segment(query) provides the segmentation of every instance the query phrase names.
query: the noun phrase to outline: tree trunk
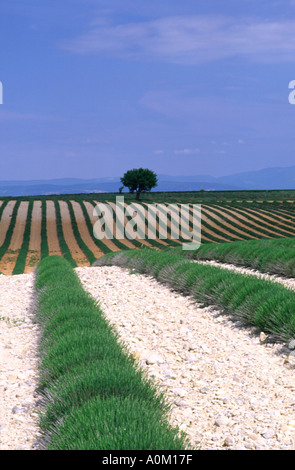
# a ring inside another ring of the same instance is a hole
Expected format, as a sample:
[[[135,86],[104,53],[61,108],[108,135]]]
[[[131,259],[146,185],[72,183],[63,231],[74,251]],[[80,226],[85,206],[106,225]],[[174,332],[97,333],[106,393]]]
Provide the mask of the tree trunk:
[[[139,188],[136,192],[136,200],[139,200],[141,191]]]

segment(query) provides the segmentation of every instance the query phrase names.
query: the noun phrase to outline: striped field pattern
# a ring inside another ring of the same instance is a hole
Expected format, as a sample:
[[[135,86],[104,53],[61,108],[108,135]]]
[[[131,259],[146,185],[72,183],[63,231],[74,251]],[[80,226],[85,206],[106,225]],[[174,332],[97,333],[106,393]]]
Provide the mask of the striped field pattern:
[[[0,202],[0,272],[8,275],[32,272],[41,259],[48,255],[58,254],[67,258],[73,266],[88,266],[107,252],[140,248],[144,246],[153,247],[159,249],[168,245],[173,246],[179,246],[185,240],[173,238],[173,216],[169,218],[167,239],[161,238],[157,223],[157,237],[153,239],[143,238],[134,240],[127,237],[120,239],[96,239],[93,233],[93,227],[98,218],[94,215],[93,211],[98,201],[87,198],[65,199],[49,198],[31,198],[27,200],[13,199],[5,199]],[[236,203],[217,203],[201,203],[202,212],[201,237],[201,243],[219,243],[253,239],[287,237],[295,237],[295,212],[293,204],[274,204],[270,202],[266,204]],[[115,217],[105,217],[106,225],[105,230],[114,230]],[[141,203],[146,213],[149,206],[147,203]],[[125,217],[125,227],[129,220]],[[147,236],[147,221],[145,221],[146,232]]]

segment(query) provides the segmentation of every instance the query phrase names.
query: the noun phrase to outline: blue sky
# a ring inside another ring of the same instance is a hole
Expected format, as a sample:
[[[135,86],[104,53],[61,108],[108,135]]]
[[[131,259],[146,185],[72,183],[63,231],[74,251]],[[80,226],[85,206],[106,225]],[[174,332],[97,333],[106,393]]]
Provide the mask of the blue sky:
[[[295,78],[295,0],[136,0],[11,0],[0,3],[0,78],[3,88],[3,102],[0,106],[0,180],[43,179],[71,177],[91,178],[120,176],[130,168],[147,167],[159,174],[222,176],[239,172],[279,166],[287,167],[295,164],[295,106],[289,103],[289,82]]]

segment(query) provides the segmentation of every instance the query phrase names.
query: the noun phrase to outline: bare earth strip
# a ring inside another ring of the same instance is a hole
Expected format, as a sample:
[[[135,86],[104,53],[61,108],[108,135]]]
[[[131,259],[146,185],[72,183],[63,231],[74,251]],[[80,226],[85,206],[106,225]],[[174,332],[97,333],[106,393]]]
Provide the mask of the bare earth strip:
[[[2,246],[4,242],[6,237],[7,231],[9,227],[14,206],[15,206],[16,202],[15,200],[10,200],[7,204],[3,212],[0,223],[0,246]]]
[[[264,229],[273,234],[273,237],[267,235],[268,238],[272,238],[280,236],[283,236],[279,233],[278,233],[270,228],[269,229],[270,226],[271,225],[261,221],[261,218],[251,215],[256,221],[257,219],[257,225],[256,223],[257,230],[262,230]],[[247,212],[241,209],[239,209],[239,211],[236,216],[243,220],[248,220],[247,217]],[[255,224],[254,220],[250,222],[253,224]],[[291,233],[289,234],[294,236],[294,233],[289,232]],[[264,224],[264,227],[261,227],[262,224]],[[272,227],[273,228],[274,228],[273,224]],[[253,229],[251,228],[251,230],[255,230]],[[277,222],[274,223],[277,224]]]
[[[240,233],[244,233],[238,230],[240,229],[236,229],[223,219],[209,210],[203,206],[202,209],[202,214],[211,216],[215,220],[216,224],[214,222],[210,222],[217,228],[221,231],[227,236],[231,237],[235,237],[238,240],[245,240],[237,234]],[[233,233],[227,230],[218,223],[224,224],[222,225],[231,228],[231,227],[238,233]]]
[[[280,216],[284,216],[287,220],[293,219],[292,220],[295,218],[295,214],[290,212],[290,210],[284,209],[280,208],[282,207],[277,207],[276,210],[276,215],[280,214]],[[264,209],[260,209],[263,211],[264,211]]]
[[[110,232],[113,236],[115,239],[118,235],[119,229],[119,227],[116,227],[115,212],[115,203],[109,202],[107,202],[107,206],[108,204],[113,211],[114,211],[112,215],[108,213],[105,213],[104,218],[106,225]],[[123,237],[124,235],[124,238],[118,238],[119,241],[127,247],[132,249],[136,249],[135,245],[130,241],[130,239],[125,237],[125,226],[127,222],[127,218],[125,216],[124,221],[124,233],[121,232],[119,236]],[[139,240],[144,244],[145,244],[143,240]],[[98,203],[98,200],[94,202]]]
[[[215,228],[220,231],[222,231],[222,228],[215,223],[205,215],[204,211],[202,211],[202,222],[206,221],[211,228],[212,226],[212,230],[203,225],[203,222],[202,225],[202,232],[203,230],[205,234],[206,233],[213,235],[215,237],[220,239],[220,241],[229,241],[229,239],[224,237],[218,233],[216,233],[213,229]]]
[[[114,236],[116,236],[117,232],[120,233],[120,238],[118,238],[119,241],[127,247],[131,249],[136,249],[136,246],[128,239],[124,236],[124,231],[121,230],[120,232],[119,227],[115,227],[114,230]],[[108,201],[107,203],[111,206],[115,213],[115,210],[116,204]]]
[[[206,236],[205,233],[206,232],[209,234],[213,235],[215,238],[219,236],[217,234],[206,227],[203,226],[202,229],[202,240],[206,240],[210,242],[212,242],[212,240],[211,238]],[[190,208],[189,215],[190,220],[192,223],[193,218],[193,214],[191,209]],[[151,207],[151,211],[154,215],[155,211],[152,208],[153,205],[151,204],[145,204],[146,207]],[[159,224],[157,221],[156,229],[159,233]],[[162,204],[170,205],[170,203],[166,202]],[[161,239],[157,239],[158,241],[163,242],[163,240]],[[171,223],[170,225],[168,220],[168,227],[171,227]],[[183,243],[178,240],[174,240],[177,242],[181,243]]]
[[[114,239],[115,238],[117,234],[117,230],[115,218],[114,219],[115,212],[115,208],[116,204],[112,202],[107,202],[106,204],[114,211],[113,215],[111,215],[107,213],[105,213],[104,218],[105,223],[106,221],[106,225],[109,230],[110,234],[113,234]],[[124,232],[123,234],[121,230],[121,236],[125,238],[118,238],[119,241],[127,247],[132,249],[136,249],[135,245],[130,241],[130,239],[125,237],[126,232],[125,228],[127,221],[127,217],[124,217]],[[145,245],[150,247],[152,245],[148,244],[145,240],[140,239],[140,242]],[[101,240],[105,243],[108,240],[106,239]],[[121,250],[117,246],[117,250]],[[94,201],[98,204],[100,203],[96,201]],[[118,230],[119,232],[119,227]]]
[[[290,226],[294,221],[294,220],[284,218],[280,215],[274,213],[273,215],[280,218],[278,220],[273,217],[272,218],[272,213],[273,212],[260,210],[259,212],[253,210],[247,209],[247,212],[255,213],[257,218],[259,218],[260,214],[265,218],[266,218],[270,221],[269,225],[274,227],[275,226],[279,225],[279,228],[290,234],[290,236],[294,236],[295,234],[295,225],[293,226],[294,227]],[[284,222],[289,222],[289,226],[287,223]]]
[[[271,222],[262,222],[266,225],[269,231],[270,231],[276,234],[276,232],[268,227],[272,227],[273,228],[278,225],[279,222],[277,220],[273,219],[270,220],[272,220],[272,224]],[[251,217],[253,217],[253,218],[261,223],[261,219],[258,212],[256,212],[256,215],[255,215],[251,213]],[[292,232],[286,228],[282,228],[283,231],[287,233],[291,235],[289,236],[294,236],[294,231]],[[247,211],[240,209],[240,211],[247,216],[248,208]],[[250,211],[253,212],[255,211]]]
[[[160,238],[156,237],[155,240],[160,243],[164,245],[169,245],[169,240],[171,239],[176,242],[180,244],[182,243],[177,238],[173,238],[168,232],[166,235],[166,230],[160,227],[159,221],[155,219],[157,219],[157,213],[156,209],[153,204],[147,204],[149,203],[145,204],[145,205],[147,209],[146,212],[146,218],[152,217],[156,222],[156,229],[160,236],[164,237],[165,238]],[[171,229],[172,233],[179,236],[179,225],[176,225],[172,213],[172,218],[171,216],[172,222],[167,217],[167,228]],[[169,206],[169,204],[165,204],[165,205]],[[148,232],[148,226],[147,228],[147,234]],[[168,239],[168,242],[164,241]],[[162,205],[161,203],[160,206]]]
[[[94,226],[98,221],[98,216],[97,218],[94,214],[94,207],[90,202],[84,201],[83,202],[85,207],[88,213],[92,226]],[[119,247],[115,245],[113,241],[107,238],[105,238],[101,240],[111,251],[120,251],[120,249]]]
[[[279,222],[271,216],[274,215],[280,219],[280,224],[290,230],[290,225],[293,221],[291,217],[293,216],[290,213],[290,218],[286,217],[285,217],[281,214],[269,211],[262,209],[256,210],[248,208],[247,207],[247,212],[253,213],[259,216],[260,213],[263,217],[264,217],[275,223]],[[295,231],[295,227],[294,225],[294,229]]]
[[[261,232],[259,226],[257,226],[257,229],[256,229],[252,227],[248,227],[250,226],[246,224],[249,223],[249,219],[245,216],[239,213],[234,211],[234,209],[233,208],[230,212],[234,218],[235,216],[236,218],[236,220],[240,227],[247,228],[245,229],[251,230],[251,232],[257,233],[260,237],[262,236],[263,237],[267,236],[269,238],[274,238],[270,236],[265,234],[266,233]],[[215,210],[226,215],[228,214],[228,212],[220,210],[215,208]],[[242,220],[245,222],[244,224],[242,221]],[[275,234],[276,236],[278,235],[276,234]]]
[[[63,232],[66,243],[70,251],[73,258],[76,262],[78,266],[89,266],[90,264],[89,260],[86,257],[84,253],[79,246],[76,239],[73,231],[70,213],[66,201],[59,201],[62,223]]]
[[[8,275],[12,274],[14,267],[22,245],[24,232],[27,220],[27,216],[29,201],[22,201],[19,207],[18,211],[15,225],[10,244],[7,251],[4,255],[1,260],[1,272]]]
[[[53,201],[46,201],[46,229],[47,233],[48,245],[49,255],[52,256],[54,255],[63,256],[61,251],[57,233],[56,218],[56,213],[54,203]]]
[[[128,234],[131,240],[133,236],[134,236],[129,229],[128,225],[128,219],[126,215],[124,218],[124,230],[127,236]],[[154,246],[146,240],[142,238],[135,237],[133,238],[137,240],[143,245],[151,248]],[[128,204],[126,203],[124,203],[125,210]],[[126,226],[127,225],[127,228]]]
[[[289,207],[287,207],[276,205],[274,204],[273,206],[274,214],[278,215],[281,217],[287,218],[285,219],[288,220],[293,219],[295,218],[295,214],[293,210],[294,206],[292,208],[291,204]],[[266,212],[264,211],[270,212],[270,209],[265,209],[262,205],[261,209],[259,206],[259,211],[261,211]]]
[[[240,229],[237,227],[235,227],[225,220],[213,213],[208,210],[208,208],[203,205],[202,208],[203,212],[210,214],[213,218],[214,216],[218,222],[219,220],[225,225],[235,230],[236,232],[251,238],[257,238]],[[228,218],[227,219],[232,221],[233,223],[240,224],[240,223],[237,218],[226,213],[222,210],[218,209],[214,206],[214,210],[222,215],[223,215]],[[242,240],[243,238],[236,236],[237,239],[241,239]]]
[[[30,236],[29,247],[28,255],[27,255],[25,268],[24,273],[29,273],[33,271],[41,259],[41,233],[42,211],[42,201],[34,201],[32,216]]]
[[[209,235],[209,237],[205,235],[204,231],[206,231],[206,227],[202,226],[202,222],[201,224],[201,243],[204,240],[206,240],[210,242],[212,242],[212,240]],[[196,214],[195,215],[195,210],[194,208],[190,208],[189,213],[190,215],[190,219],[192,223],[194,218]],[[202,204],[201,206],[201,223],[202,221]],[[215,241],[215,243],[220,243],[216,241]],[[216,235],[215,236],[216,238]]]
[[[92,252],[96,259],[98,259],[102,256],[104,255],[103,251],[96,245],[89,231],[84,218],[83,212],[79,203],[75,201],[70,201],[73,207],[77,224],[79,231],[80,235],[84,242]]]

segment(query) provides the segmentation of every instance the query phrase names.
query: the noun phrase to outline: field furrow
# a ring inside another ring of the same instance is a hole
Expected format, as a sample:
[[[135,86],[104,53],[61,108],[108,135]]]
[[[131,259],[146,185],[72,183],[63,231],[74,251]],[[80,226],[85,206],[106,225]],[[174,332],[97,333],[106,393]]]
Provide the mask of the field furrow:
[[[74,212],[79,232],[84,242],[88,247],[93,254],[96,259],[100,258],[104,253],[101,248],[100,248],[95,244],[92,233],[89,232],[84,216],[81,206],[78,202],[74,201],[69,201],[72,205]]]
[[[246,238],[244,237],[249,237],[249,234],[248,234],[240,229],[231,224],[226,218],[222,217],[222,215],[217,215],[206,207],[202,206],[202,214],[209,217],[211,220],[211,224],[212,224],[230,238],[234,238],[238,240],[243,240]],[[231,217],[230,220],[234,222],[234,218]],[[214,220],[215,222],[212,221]]]
[[[115,217],[116,204],[112,202],[108,201],[108,203],[113,210],[114,211],[113,218],[113,224],[114,236],[117,236],[119,241],[127,248],[130,249],[136,249],[136,244],[133,243],[130,239],[126,238],[125,233],[125,227],[123,227],[120,223],[116,224],[116,215]]]
[[[98,203],[94,202],[93,203],[86,201],[84,201],[84,205],[86,209],[91,223],[94,228],[95,223],[96,224],[102,229],[102,225],[99,220],[98,216],[96,216],[94,211],[95,205]],[[114,241],[106,236],[102,239],[97,239],[99,240],[106,246],[108,250],[113,251],[119,251],[120,249],[114,242]],[[106,223],[113,225],[113,220],[109,218],[110,219],[106,219]]]
[[[259,217],[260,216],[270,221],[273,225],[278,223],[283,227],[288,230],[295,231],[295,227],[294,222],[291,217],[291,215],[288,217],[274,211],[271,212],[263,209],[256,210],[249,208],[247,208],[247,212],[252,213],[258,216]]]
[[[230,238],[229,238],[225,236],[221,235],[222,230],[220,230],[220,227],[216,222],[212,221],[202,210],[202,232],[203,232],[208,235],[211,235],[223,242],[230,241]]]
[[[6,236],[11,220],[11,218],[16,202],[15,200],[9,200],[3,211],[2,216],[0,222],[0,246],[2,246],[6,238]]]
[[[4,274],[11,275],[15,266],[18,256],[22,246],[24,232],[27,221],[27,217],[29,202],[25,201],[22,201],[19,206],[17,213],[15,225],[11,239],[10,243],[6,252],[1,260],[1,270]]]
[[[250,219],[247,216],[240,213],[237,208],[225,209],[226,208],[220,209],[221,210],[217,209],[215,205],[215,210],[219,212],[225,216],[229,214],[233,217],[235,217],[237,221],[237,224],[258,236],[258,238],[261,238],[266,237],[271,238],[275,236],[279,236],[279,235],[272,231],[270,231],[264,227],[261,227],[259,223],[251,223]]]
[[[58,202],[60,209],[61,216],[63,235],[66,243],[68,247],[72,257],[79,266],[86,266],[90,264],[84,253],[78,244],[75,236],[73,230],[71,218],[69,210],[66,201],[60,201]]]
[[[132,230],[131,229],[130,224],[128,224],[128,218],[125,214],[124,217],[124,224],[125,234],[129,240],[132,239],[136,241],[136,240],[141,244],[147,247],[151,247],[154,245],[148,241],[142,238],[140,240],[138,237],[134,237],[134,234]],[[126,209],[127,204],[125,203],[124,205]]]
[[[46,201],[46,227],[48,243],[48,247],[49,255],[51,256],[55,255],[62,256],[62,253],[60,248],[60,244],[58,239],[56,219],[56,212],[54,202],[49,200],[50,201]]]
[[[13,198],[0,201],[0,272],[7,274],[29,273],[34,270],[40,260],[48,255],[64,256],[74,266],[88,266],[107,253],[146,247],[161,249],[167,247],[180,247],[184,243],[192,241],[193,231],[197,229],[196,221],[200,219],[200,212],[194,212],[194,203],[183,204],[179,202],[155,203],[131,201],[134,212],[130,206],[131,202],[103,199],[106,210],[103,214],[95,211],[95,207],[102,202],[97,199],[79,197],[63,198],[37,198],[26,200]],[[259,204],[257,200],[251,206],[235,200],[230,204],[227,200],[214,203],[201,203],[201,245],[214,243],[218,245],[227,242],[295,237],[294,208],[271,203]],[[115,213],[119,207],[121,212]],[[153,226],[153,232],[148,231]]]
[[[148,213],[149,205],[147,204],[138,204],[133,207],[138,208],[138,215],[140,219],[141,239],[137,240],[140,242],[145,241],[144,245],[147,246],[162,248],[166,246],[170,245],[171,241],[169,240],[161,239],[159,235],[159,225],[156,221],[155,228],[156,236],[153,238],[149,236],[149,217]],[[125,203],[125,210],[127,206]]]
[[[146,204],[147,212],[147,225],[155,226],[157,236],[156,240],[165,245],[176,245],[182,243],[181,239],[180,228],[180,224],[178,218],[178,214],[179,210],[171,210],[170,217],[168,218],[166,223],[166,213],[161,209],[157,211],[153,204]],[[164,223],[164,228],[159,222],[159,215],[164,215],[163,221]]]
[[[34,201],[32,215],[31,227],[29,245],[25,268],[24,272],[28,273],[34,270],[35,266],[38,264],[41,259],[41,235],[42,213],[42,201]]]
[[[258,213],[255,215],[247,209],[239,209],[240,214],[245,214],[245,216],[252,218],[250,219],[256,221],[259,226],[263,223],[263,224],[267,229],[270,232],[274,233],[276,235],[280,233],[278,232],[283,232],[287,236],[294,236],[295,234],[295,228],[293,231],[288,228],[283,227],[281,226],[281,222],[273,218],[271,220],[267,221],[265,220],[264,216]],[[276,225],[280,227],[277,227],[277,230],[273,230]]]

